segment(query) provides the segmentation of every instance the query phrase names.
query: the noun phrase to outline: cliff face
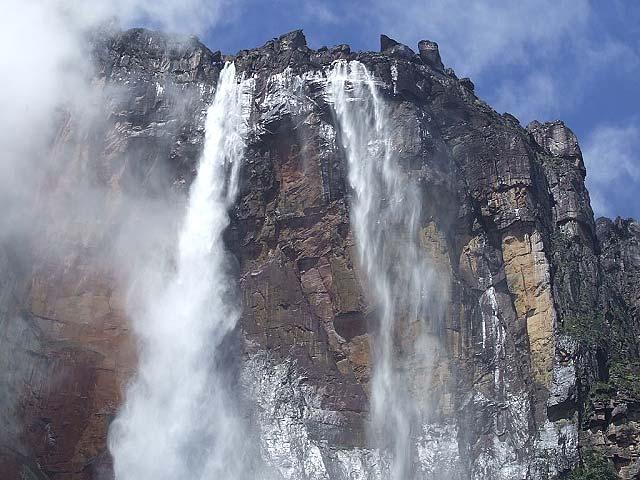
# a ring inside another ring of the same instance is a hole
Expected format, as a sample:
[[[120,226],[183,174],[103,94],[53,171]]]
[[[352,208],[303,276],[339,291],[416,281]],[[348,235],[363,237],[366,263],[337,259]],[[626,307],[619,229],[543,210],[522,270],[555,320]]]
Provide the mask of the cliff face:
[[[73,197],[77,177],[101,193],[96,216],[60,226],[46,225],[38,241],[17,254],[8,247],[2,249],[1,372],[12,427],[0,452],[0,464],[11,478],[88,479],[109,478],[111,471],[106,445],[107,428],[121,401],[121,388],[135,370],[135,343],[129,324],[127,277],[112,262],[123,227],[144,220],[131,211],[131,204],[181,205],[203,144],[204,115],[224,60],[234,60],[239,73],[255,79],[248,144],[241,176],[241,193],[225,240],[236,258],[243,312],[237,334],[229,339],[229,354],[239,358],[240,389],[256,426],[255,437],[266,469],[276,478],[384,478],[385,458],[366,436],[376,304],[359,269],[350,217],[350,195],[339,131],[325,90],[327,70],[336,59],[361,61],[374,75],[389,106],[393,148],[405,173],[418,182],[423,203],[420,240],[437,277],[432,327],[436,339],[430,373],[409,353],[407,363],[415,397],[429,400],[430,412],[413,441],[415,478],[546,479],[571,471],[592,448],[611,459],[623,479],[640,476],[639,323],[640,228],[635,221],[594,220],[584,182],[585,170],[576,137],[562,122],[532,123],[525,129],[509,114],[500,115],[475,96],[473,83],[444,68],[434,43],[421,41],[418,53],[383,36],[380,53],[352,53],[348,46],[310,50],[301,32],[293,32],[256,49],[223,58],[192,39],[174,39],[155,32],[135,30],[95,38],[96,86],[103,104],[97,117],[64,116],[51,153],[60,169],[48,189],[59,198]],[[415,333],[410,325],[398,333],[397,349]],[[63,244],[62,254],[47,246]]]
[[[585,419],[588,423],[587,444],[604,451],[613,459],[623,478],[638,478],[640,474],[640,462],[638,458],[638,446],[640,439],[640,389],[638,356],[640,352],[638,324],[640,257],[640,227],[636,221],[600,218],[597,222],[597,235],[601,246],[600,265],[604,279],[603,320],[606,338],[599,340],[606,352],[607,370],[591,388]]]

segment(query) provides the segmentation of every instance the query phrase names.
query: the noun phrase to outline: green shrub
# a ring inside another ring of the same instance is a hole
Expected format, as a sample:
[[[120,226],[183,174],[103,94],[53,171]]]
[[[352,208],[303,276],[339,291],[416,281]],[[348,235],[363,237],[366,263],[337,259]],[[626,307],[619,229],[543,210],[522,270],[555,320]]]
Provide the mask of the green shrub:
[[[610,375],[610,383],[612,383],[624,394],[634,399],[640,399],[640,362],[625,362],[615,359],[611,364],[609,369]]]
[[[582,463],[579,467],[572,471],[567,480],[620,480],[609,460],[599,453],[591,451],[583,455],[583,459]]]
[[[606,346],[607,339],[604,318],[600,313],[594,312],[590,314],[580,314],[567,317],[560,330],[568,334],[578,342],[582,346],[586,348],[594,348]]]

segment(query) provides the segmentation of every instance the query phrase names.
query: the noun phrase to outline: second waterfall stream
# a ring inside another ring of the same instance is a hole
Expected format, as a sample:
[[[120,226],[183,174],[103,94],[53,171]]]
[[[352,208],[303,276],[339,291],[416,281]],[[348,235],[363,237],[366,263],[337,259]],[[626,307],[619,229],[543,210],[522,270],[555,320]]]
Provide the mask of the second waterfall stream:
[[[179,235],[175,269],[161,290],[149,301],[135,325],[140,345],[138,372],[127,390],[124,404],[110,431],[109,446],[114,459],[116,480],[191,480],[221,478],[233,480],[243,478],[245,466],[243,425],[220,367],[219,352],[222,340],[235,326],[240,314],[228,269],[223,233],[229,222],[228,211],[237,196],[239,170],[245,147],[246,123],[243,107],[246,85],[237,81],[234,64],[227,64],[221,72],[214,99],[207,112],[204,150],[200,159],[196,177],[191,187],[187,209]]]
[[[372,348],[371,411],[370,440],[389,454],[387,478],[401,480],[413,479],[412,460],[415,456],[414,438],[419,434],[425,410],[424,399],[420,402],[411,391],[421,379],[412,378],[408,363],[418,364],[417,371],[428,374],[432,352],[424,321],[428,318],[430,270],[419,242],[422,200],[418,187],[401,167],[393,143],[389,107],[381,96],[373,76],[362,63],[340,61],[335,63],[328,76],[328,96],[334,107],[341,142],[347,159],[348,179],[352,192],[350,215],[363,281],[370,293],[369,303],[376,307],[375,317],[377,321]]]

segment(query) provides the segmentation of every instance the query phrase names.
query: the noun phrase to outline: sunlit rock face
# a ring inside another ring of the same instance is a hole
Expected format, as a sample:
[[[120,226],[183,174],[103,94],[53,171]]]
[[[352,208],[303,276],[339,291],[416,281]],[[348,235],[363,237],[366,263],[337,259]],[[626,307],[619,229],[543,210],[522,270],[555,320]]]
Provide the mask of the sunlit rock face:
[[[224,351],[237,387],[238,402],[253,430],[246,435],[246,448],[259,458],[257,479],[386,479],[394,465],[393,451],[373,435],[370,426],[381,305],[361,260],[353,219],[354,193],[340,120],[326,82],[335,61],[359,61],[375,81],[376,92],[385,103],[388,139],[398,171],[417,188],[421,203],[416,224],[417,242],[433,276],[429,294],[444,300],[439,312],[432,302],[429,361],[415,349],[420,325],[394,318],[393,351],[403,358],[402,372],[411,401],[427,407],[410,430],[411,456],[407,479],[551,479],[575,467],[582,448],[599,450],[612,459],[622,478],[634,478],[638,471],[638,363],[638,225],[631,221],[594,220],[584,182],[585,170],[575,135],[560,122],[522,126],[509,114],[500,115],[473,94],[473,84],[443,67],[435,42],[423,41],[416,52],[386,37],[381,53],[352,53],[347,45],[311,50],[299,30],[228,58],[212,52],[193,38],[180,39],[141,29],[118,33],[102,33],[94,38],[95,80],[100,114],[65,114],[51,151],[59,166],[42,192],[67,199],[76,222],[54,223],[61,213],[50,205],[40,240],[16,250],[2,245],[0,330],[3,397],[13,427],[1,438],[0,469],[12,478],[101,479],[114,477],[106,441],[109,425],[121,405],[123,388],[136,370],[136,348],[132,331],[140,285],[135,273],[161,263],[169,272],[174,261],[170,253],[204,141],[205,115],[225,61],[234,61],[238,77],[253,78],[254,88],[238,194],[224,240],[233,255],[242,311],[236,330],[227,336]],[[78,185],[99,193],[88,212],[71,206]]]

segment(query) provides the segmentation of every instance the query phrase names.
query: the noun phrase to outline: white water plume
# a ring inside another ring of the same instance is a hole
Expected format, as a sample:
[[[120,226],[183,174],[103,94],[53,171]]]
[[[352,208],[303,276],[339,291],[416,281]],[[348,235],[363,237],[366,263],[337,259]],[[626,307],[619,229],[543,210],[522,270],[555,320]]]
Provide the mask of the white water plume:
[[[402,169],[394,152],[388,107],[378,91],[374,78],[360,62],[335,62],[328,78],[329,97],[333,104],[348,165],[348,179],[353,192],[350,215],[359,255],[360,268],[377,309],[378,325],[374,335],[373,356],[373,373],[371,383],[371,435],[376,443],[388,449],[391,456],[389,477],[395,480],[405,480],[413,477],[414,440],[421,427],[421,415],[425,414],[425,399],[417,400],[410,390],[411,376],[417,370],[429,372],[432,364],[431,338],[426,331],[425,321],[429,318],[431,271],[419,242],[422,200],[418,187]]]
[[[151,298],[142,316],[133,323],[141,345],[137,375],[127,390],[124,404],[110,431],[109,444],[114,460],[115,475],[118,480],[161,480],[238,479],[245,468],[243,424],[220,365],[220,346],[226,336],[235,326],[241,312],[235,300],[234,283],[229,274],[222,233],[229,223],[228,211],[237,196],[239,170],[245,146],[244,141],[246,119],[242,111],[247,84],[236,81],[234,64],[227,64],[221,73],[213,102],[207,111],[204,149],[190,194],[188,206],[179,239],[175,271],[162,290]]]

